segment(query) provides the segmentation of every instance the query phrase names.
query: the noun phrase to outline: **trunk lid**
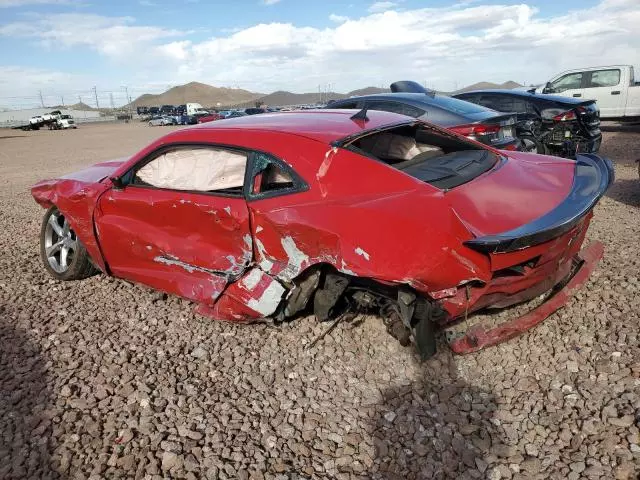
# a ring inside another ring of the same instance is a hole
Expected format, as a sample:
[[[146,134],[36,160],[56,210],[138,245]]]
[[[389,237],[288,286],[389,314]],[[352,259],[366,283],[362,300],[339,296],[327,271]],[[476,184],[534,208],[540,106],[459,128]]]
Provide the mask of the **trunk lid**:
[[[447,192],[446,196],[450,205],[472,233],[477,237],[492,235],[515,229],[544,215],[558,206],[570,193],[574,179],[575,161],[520,152],[513,152],[506,156],[490,170],[478,177]]]

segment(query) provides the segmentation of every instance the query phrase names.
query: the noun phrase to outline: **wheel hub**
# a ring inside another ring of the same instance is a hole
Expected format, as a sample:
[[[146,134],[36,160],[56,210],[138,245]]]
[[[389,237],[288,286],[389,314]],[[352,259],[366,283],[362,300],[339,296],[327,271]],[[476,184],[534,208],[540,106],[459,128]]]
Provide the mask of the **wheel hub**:
[[[58,273],[65,273],[70,267],[78,247],[78,241],[74,231],[71,229],[67,220],[60,212],[54,212],[49,218],[45,230],[44,245],[46,257],[49,264],[54,271]]]

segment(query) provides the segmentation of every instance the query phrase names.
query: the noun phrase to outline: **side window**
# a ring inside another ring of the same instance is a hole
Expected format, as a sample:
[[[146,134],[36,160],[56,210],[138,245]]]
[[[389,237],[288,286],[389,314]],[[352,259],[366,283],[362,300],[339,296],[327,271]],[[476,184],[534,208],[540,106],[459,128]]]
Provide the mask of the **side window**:
[[[401,114],[415,118],[422,116],[426,111],[417,107],[416,107],[398,102],[388,101],[377,101],[368,101],[366,105],[368,109],[384,111]]]
[[[517,98],[513,98],[512,112],[521,113],[527,112],[528,110],[528,102],[523,99],[519,98],[515,97]]]
[[[150,161],[136,171],[131,183],[135,185],[184,191],[211,192],[242,195],[245,173],[247,162],[247,153],[222,149],[202,147],[182,147],[166,151]]]
[[[588,88],[603,87],[615,86],[619,84],[620,80],[620,69],[613,69],[611,70],[605,70],[595,71],[591,72],[591,78],[587,86]]]
[[[571,89],[576,89],[581,88],[583,73],[579,72],[577,73],[568,74],[563,76],[551,83],[551,86],[554,91],[558,93]]]
[[[481,101],[481,105],[494,110],[501,112],[511,112],[515,111],[513,99],[506,95],[483,95]]]
[[[262,153],[255,153],[253,159],[253,168],[251,178],[251,183],[250,196],[253,198],[262,198],[276,196],[282,194],[293,193],[306,190],[307,186],[293,170],[287,165],[274,158],[269,155]]]

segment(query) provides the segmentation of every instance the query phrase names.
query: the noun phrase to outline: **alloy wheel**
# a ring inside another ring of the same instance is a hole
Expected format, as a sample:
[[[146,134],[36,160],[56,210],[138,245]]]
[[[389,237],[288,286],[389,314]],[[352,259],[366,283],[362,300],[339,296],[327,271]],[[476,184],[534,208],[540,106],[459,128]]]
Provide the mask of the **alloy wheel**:
[[[45,230],[44,241],[45,253],[49,264],[56,273],[62,274],[69,270],[78,249],[78,240],[74,231],[71,229],[67,220],[60,212],[56,211],[51,214],[47,222]]]

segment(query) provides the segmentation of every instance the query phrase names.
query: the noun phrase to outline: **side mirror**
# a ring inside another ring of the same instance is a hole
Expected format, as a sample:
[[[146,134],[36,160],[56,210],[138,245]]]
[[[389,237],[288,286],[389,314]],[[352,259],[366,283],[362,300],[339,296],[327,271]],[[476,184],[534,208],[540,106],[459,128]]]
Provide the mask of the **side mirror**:
[[[552,93],[554,92],[553,86],[552,88],[551,82],[547,82],[543,90],[544,95],[545,94]]]
[[[113,185],[113,188],[116,190],[123,190],[125,185],[124,184],[121,177],[110,177],[110,179]]]

